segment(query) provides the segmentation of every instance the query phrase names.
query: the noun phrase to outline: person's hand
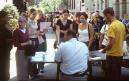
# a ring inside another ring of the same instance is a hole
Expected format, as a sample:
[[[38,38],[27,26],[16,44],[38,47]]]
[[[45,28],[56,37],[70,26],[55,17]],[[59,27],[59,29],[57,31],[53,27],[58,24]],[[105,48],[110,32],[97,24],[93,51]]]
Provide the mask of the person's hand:
[[[66,31],[63,31],[61,32],[65,34]]]
[[[106,49],[102,49],[101,53],[102,51],[102,53],[106,53]]]
[[[38,33],[38,36],[42,36],[44,34],[42,33]]]
[[[67,31],[60,30],[62,31],[59,31],[65,34]]]
[[[45,28],[43,32],[47,32],[48,31],[47,27],[46,30]]]
[[[32,40],[29,40],[28,43],[28,45],[32,45]]]

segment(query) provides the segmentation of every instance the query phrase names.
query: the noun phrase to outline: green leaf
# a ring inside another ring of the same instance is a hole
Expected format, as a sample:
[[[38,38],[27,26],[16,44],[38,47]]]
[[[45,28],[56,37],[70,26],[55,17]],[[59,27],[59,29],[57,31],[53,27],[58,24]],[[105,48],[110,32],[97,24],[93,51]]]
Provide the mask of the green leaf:
[[[17,20],[19,16],[18,9],[13,5],[7,5],[1,10],[7,12],[8,13],[9,21],[9,29],[13,31],[13,30],[17,28]]]
[[[46,12],[53,12],[60,6],[63,1],[64,0],[42,0],[40,3],[40,7]]]

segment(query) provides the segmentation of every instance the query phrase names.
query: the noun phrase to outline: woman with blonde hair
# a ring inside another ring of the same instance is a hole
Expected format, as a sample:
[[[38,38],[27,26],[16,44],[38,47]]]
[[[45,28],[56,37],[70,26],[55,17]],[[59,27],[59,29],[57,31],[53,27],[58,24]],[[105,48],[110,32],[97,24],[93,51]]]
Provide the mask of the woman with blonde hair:
[[[44,34],[46,34],[48,30],[45,26],[45,29],[41,30],[41,24],[40,26],[41,23],[46,21],[46,20],[45,16],[41,10],[37,10],[37,17],[36,15],[37,19],[36,17],[37,21],[38,29],[37,28],[38,33],[38,37],[39,41],[42,40],[42,42],[39,42],[39,45],[37,49],[38,52],[46,52],[47,50],[47,44],[46,35]],[[38,63],[38,68],[39,72],[43,73],[44,63],[40,63],[39,65]]]

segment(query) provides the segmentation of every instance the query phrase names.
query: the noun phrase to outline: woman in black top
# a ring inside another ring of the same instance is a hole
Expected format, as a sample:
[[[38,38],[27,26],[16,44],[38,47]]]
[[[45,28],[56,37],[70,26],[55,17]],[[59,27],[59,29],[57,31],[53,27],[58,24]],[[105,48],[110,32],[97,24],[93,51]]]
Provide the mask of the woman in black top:
[[[72,21],[68,19],[69,13],[69,11],[68,10],[64,10],[62,14],[62,18],[61,18],[57,21],[56,30],[57,39],[59,40],[57,40],[59,45],[60,42],[64,42],[64,34],[68,29],[72,29]]]
[[[99,50],[99,42],[100,36],[101,24],[98,20],[99,17],[98,16],[96,13],[93,13],[92,18],[93,18],[91,22],[89,23],[91,23],[93,27],[95,32],[94,35],[94,40],[93,45],[94,43],[92,50]]]

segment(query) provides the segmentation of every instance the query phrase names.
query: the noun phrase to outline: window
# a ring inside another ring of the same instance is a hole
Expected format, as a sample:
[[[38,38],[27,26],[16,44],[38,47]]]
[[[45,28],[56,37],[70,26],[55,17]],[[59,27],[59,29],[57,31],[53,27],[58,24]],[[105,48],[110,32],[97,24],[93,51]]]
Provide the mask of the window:
[[[82,0],[82,3],[84,3],[84,0]]]
[[[101,10],[103,10],[103,0],[101,0]]]
[[[80,12],[81,10],[81,0],[80,2]]]
[[[127,5],[126,0],[122,0],[122,16],[123,18],[125,13],[126,15],[127,11]]]
[[[72,1],[72,10],[74,6],[74,4],[73,0]]]
[[[75,8],[75,3],[76,5],[75,0],[74,1],[74,10]]]

